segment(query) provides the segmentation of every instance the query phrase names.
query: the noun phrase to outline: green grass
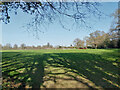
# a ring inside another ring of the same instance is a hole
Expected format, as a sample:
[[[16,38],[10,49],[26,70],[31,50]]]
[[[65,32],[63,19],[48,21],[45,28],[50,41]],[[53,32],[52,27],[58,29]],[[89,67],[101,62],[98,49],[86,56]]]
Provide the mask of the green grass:
[[[120,56],[119,51],[118,49],[94,49],[78,50],[74,49],[76,50],[3,50],[2,53],[2,70],[3,82],[2,87],[5,88],[55,88],[105,88],[120,88],[119,77],[119,72],[120,68],[118,64],[120,63],[119,56]]]

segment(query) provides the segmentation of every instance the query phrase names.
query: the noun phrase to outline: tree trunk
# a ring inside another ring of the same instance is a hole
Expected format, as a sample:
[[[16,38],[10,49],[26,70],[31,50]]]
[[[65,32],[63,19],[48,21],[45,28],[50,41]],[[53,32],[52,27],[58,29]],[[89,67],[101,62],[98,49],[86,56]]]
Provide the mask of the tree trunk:
[[[95,49],[97,49],[97,44],[95,44]]]

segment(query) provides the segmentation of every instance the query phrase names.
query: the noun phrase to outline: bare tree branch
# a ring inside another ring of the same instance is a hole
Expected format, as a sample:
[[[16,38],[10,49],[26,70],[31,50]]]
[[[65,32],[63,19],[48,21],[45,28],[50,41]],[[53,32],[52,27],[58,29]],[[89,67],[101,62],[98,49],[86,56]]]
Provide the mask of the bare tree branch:
[[[47,2],[3,2],[1,3],[2,7],[2,13],[1,11],[2,16],[1,19],[5,24],[10,23],[10,17],[9,12],[12,10],[14,10],[15,14],[17,14],[17,10],[20,9],[24,12],[30,14],[34,16],[32,19],[32,23],[31,21],[28,25],[31,25],[28,27],[36,27],[37,30],[33,30],[35,31],[43,32],[37,28],[45,25],[44,24],[48,23],[49,24],[53,23],[53,21],[54,23],[56,19],[57,20],[61,23],[60,24],[62,27],[67,29],[66,24],[65,26],[64,22],[67,18],[70,22],[72,19],[72,24],[76,23],[76,25],[80,25],[80,23],[83,23],[86,27],[90,27],[87,25],[87,21],[86,19],[91,15],[101,16],[103,14],[98,8],[99,5],[100,7],[100,3],[94,2],[77,2],[74,0],[74,2],[61,2],[63,1],[55,2],[50,2],[47,0],[45,1]],[[61,19],[63,21],[61,21],[57,19]],[[68,31],[70,29],[69,27]]]

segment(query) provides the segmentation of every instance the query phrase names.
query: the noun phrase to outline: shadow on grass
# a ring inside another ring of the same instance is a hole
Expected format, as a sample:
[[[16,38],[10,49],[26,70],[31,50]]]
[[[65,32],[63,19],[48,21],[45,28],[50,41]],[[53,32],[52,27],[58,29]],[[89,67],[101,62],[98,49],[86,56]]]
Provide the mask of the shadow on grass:
[[[118,81],[118,77],[119,75],[118,71],[119,69],[118,65],[113,65],[113,61],[109,61],[104,59],[99,55],[92,54],[86,53],[61,53],[43,54],[34,54],[30,53],[14,52],[3,52],[2,72],[3,78],[3,88],[7,88],[5,87],[11,88],[15,88],[13,87],[20,88],[28,88],[26,87],[33,88],[40,88],[41,86],[46,87],[48,86],[43,84],[45,83],[44,82],[51,80],[55,83],[56,83],[57,79],[65,80],[67,78],[56,77],[59,75],[65,75],[71,77],[71,80],[74,80],[83,84],[90,88],[95,88],[87,82],[85,82],[77,77],[77,76],[81,76],[95,84],[97,86],[104,88],[118,88],[120,85]],[[64,70],[64,72],[54,72],[55,68],[60,68]],[[49,70],[49,67],[51,67],[54,69]],[[47,78],[44,79],[45,76],[49,77],[46,79]],[[70,74],[70,72],[73,73],[75,74]]]
[[[29,86],[30,87],[36,88],[40,88],[40,87],[43,81],[44,71],[44,67],[43,60],[46,60],[45,56],[39,55],[26,55],[28,56],[24,55],[27,53],[10,52],[6,52],[8,53],[3,53],[2,71],[3,81],[4,81],[5,79],[5,83],[3,82],[3,88],[6,87],[15,88],[13,87],[21,88],[25,88],[28,84]],[[9,82],[10,80],[10,83],[6,83],[6,81]],[[3,55],[5,54],[6,56]]]
[[[113,61],[108,61],[102,58],[101,56],[92,54],[84,53],[62,53],[60,54],[56,54],[59,56],[52,56],[54,55],[50,56],[54,59],[52,61],[48,61],[52,66],[57,67],[59,66],[62,67],[71,69],[67,72],[73,72],[79,75],[83,75],[89,80],[93,82],[96,86],[100,86],[104,88],[104,87],[109,88],[117,88],[117,85],[118,85],[120,86],[119,82],[118,81],[119,72],[118,74],[119,67],[114,65],[113,66]],[[72,76],[73,77],[74,77],[75,80],[76,78],[77,77]],[[86,84],[89,88],[91,86],[89,86]],[[116,85],[114,83],[118,84]]]

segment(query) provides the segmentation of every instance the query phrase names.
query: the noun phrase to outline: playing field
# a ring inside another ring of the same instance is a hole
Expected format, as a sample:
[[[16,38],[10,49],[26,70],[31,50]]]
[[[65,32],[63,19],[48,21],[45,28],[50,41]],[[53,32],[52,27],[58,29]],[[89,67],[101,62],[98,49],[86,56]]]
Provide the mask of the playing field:
[[[71,50],[3,50],[2,53],[2,70],[3,82],[2,87],[5,88],[41,88],[90,88],[120,88],[119,75],[120,71],[119,73],[120,68],[118,64],[120,61],[119,57],[120,55],[118,49],[75,49]]]

